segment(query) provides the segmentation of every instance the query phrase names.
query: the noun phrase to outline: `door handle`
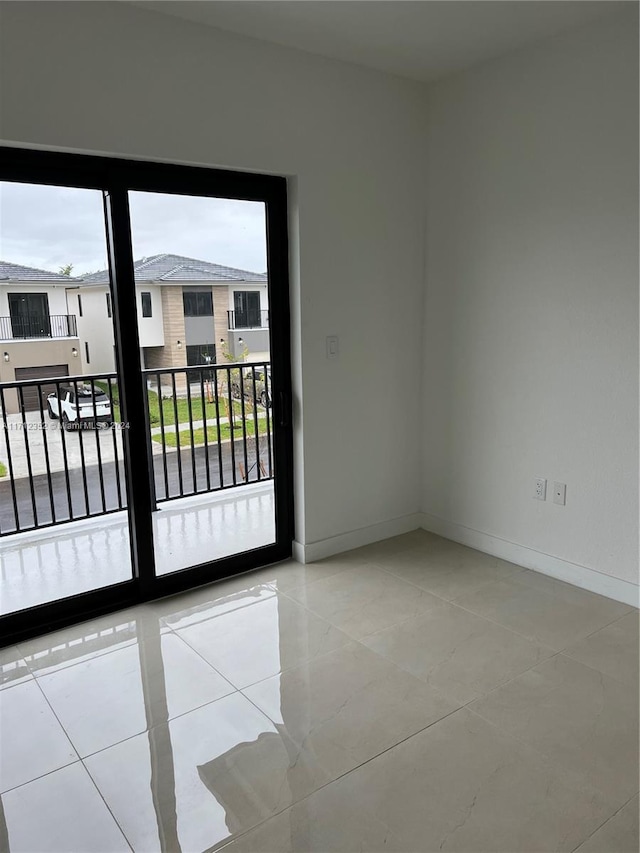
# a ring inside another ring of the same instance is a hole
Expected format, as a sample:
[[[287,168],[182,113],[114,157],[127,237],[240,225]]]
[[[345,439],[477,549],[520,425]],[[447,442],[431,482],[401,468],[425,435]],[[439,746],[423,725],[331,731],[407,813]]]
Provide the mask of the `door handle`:
[[[287,397],[284,391],[278,391],[278,425],[282,427],[287,427],[288,423]]]

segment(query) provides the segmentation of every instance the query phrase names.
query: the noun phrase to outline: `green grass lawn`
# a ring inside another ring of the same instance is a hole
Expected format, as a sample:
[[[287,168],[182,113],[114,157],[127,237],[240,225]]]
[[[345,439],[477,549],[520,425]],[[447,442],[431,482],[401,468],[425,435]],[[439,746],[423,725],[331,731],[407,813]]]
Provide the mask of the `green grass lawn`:
[[[174,407],[174,399],[162,399],[162,415],[165,427],[176,423],[176,408],[178,423],[189,423],[189,400],[185,397],[176,399]],[[159,397],[156,392],[148,390],[148,400],[150,424],[153,428],[161,425]],[[203,420],[203,409],[201,396],[199,390],[191,396],[191,414],[194,421]],[[116,384],[112,383],[111,387],[114,405],[114,421],[121,421],[118,390]],[[215,402],[208,402],[205,393],[205,402],[204,409],[208,420],[215,419],[216,413],[216,407]],[[227,417],[228,398],[224,399],[220,398],[219,403],[219,414],[221,418]],[[241,400],[232,400],[234,414],[241,415],[242,410]],[[108,383],[104,381],[96,381],[95,385],[108,395]],[[245,401],[245,413],[250,414],[253,408],[252,401]]]
[[[177,398],[174,405],[174,399],[162,399],[162,414],[165,426],[176,423],[176,408],[178,423],[189,423],[189,400],[185,398]],[[150,421],[152,426],[159,426],[161,422],[159,401],[156,392],[148,391]],[[191,396],[191,416],[194,421],[203,420],[203,408],[200,394]],[[205,396],[205,403],[204,408],[207,419],[216,419],[216,407],[215,402],[208,402]],[[221,399],[218,404],[220,418],[227,417],[227,411],[228,399],[226,403]],[[240,401],[232,400],[234,414],[241,414],[242,410]],[[251,409],[245,401],[245,413],[250,413]]]
[[[173,432],[154,434],[151,439],[158,443],[163,443],[163,437],[167,447],[177,447],[177,435],[179,435],[180,447],[191,446],[191,430],[183,429],[177,433]],[[212,445],[218,442],[218,429],[210,425],[207,429],[207,442]],[[193,430],[193,437],[194,445],[204,445],[204,428]],[[246,424],[247,439],[255,438],[255,421],[248,418]],[[220,440],[230,439],[231,431],[227,424],[220,424]],[[258,420],[258,435],[266,434],[267,429],[266,419],[262,418]],[[232,432],[236,440],[242,438],[241,422],[237,422],[237,428]]]
[[[7,468],[1,461],[0,463],[0,478],[5,477],[7,474]]]

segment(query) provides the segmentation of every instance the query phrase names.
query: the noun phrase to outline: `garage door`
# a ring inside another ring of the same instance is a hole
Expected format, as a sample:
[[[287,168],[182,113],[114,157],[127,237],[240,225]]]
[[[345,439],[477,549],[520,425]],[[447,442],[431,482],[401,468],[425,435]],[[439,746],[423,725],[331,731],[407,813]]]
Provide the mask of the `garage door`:
[[[59,364],[35,367],[15,368],[15,377],[16,381],[30,380],[43,380],[55,377],[69,376],[68,364]],[[33,387],[27,387],[23,389],[24,401],[26,411],[39,411],[39,403],[38,396],[39,388],[35,386]],[[55,390],[55,384],[43,384],[40,389],[44,406],[48,394]]]

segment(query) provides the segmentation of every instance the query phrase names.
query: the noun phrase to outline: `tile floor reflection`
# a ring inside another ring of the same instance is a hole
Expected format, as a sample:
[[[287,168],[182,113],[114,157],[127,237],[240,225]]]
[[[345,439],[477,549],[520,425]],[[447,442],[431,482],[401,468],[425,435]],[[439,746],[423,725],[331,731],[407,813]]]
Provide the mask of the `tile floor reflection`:
[[[5,614],[132,579],[130,538],[126,512],[113,514],[0,538],[0,614]],[[162,575],[205,562],[226,557],[238,552],[238,542],[242,542],[242,551],[258,548],[275,542],[275,518],[273,480],[160,504],[153,516],[154,549],[157,574]]]
[[[75,626],[0,650],[1,773],[0,848],[15,853],[134,850],[138,853],[197,853],[224,848],[230,852],[429,851],[595,851],[621,853],[638,850],[638,611],[419,532],[306,566],[291,561]]]

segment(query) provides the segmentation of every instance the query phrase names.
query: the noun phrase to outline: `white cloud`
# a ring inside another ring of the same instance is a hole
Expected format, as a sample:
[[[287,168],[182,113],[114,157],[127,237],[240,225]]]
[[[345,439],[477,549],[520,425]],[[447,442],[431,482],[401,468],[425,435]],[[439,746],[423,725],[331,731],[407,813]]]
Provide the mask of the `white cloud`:
[[[134,258],[166,252],[180,254],[229,266],[259,272],[266,271],[265,211],[262,203],[231,200],[135,192],[130,197]],[[3,260],[54,271],[71,262],[76,275],[105,268],[107,264],[102,195],[99,191],[73,188],[29,185],[4,182],[0,184],[0,256]]]

